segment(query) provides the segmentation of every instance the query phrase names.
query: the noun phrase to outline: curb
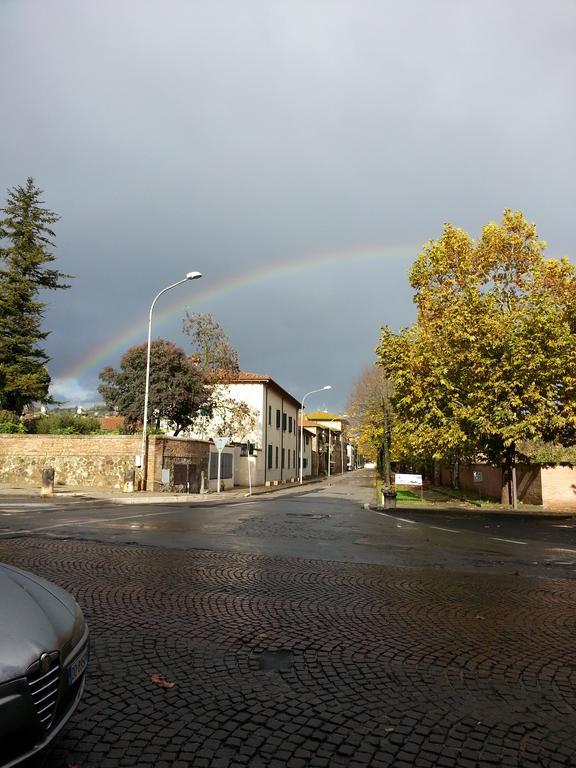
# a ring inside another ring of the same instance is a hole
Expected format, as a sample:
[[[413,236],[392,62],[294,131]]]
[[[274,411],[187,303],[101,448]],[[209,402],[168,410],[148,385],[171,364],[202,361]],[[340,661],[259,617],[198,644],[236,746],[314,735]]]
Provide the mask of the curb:
[[[435,506],[433,502],[428,506],[418,506],[412,505],[398,506],[394,509],[388,509],[383,506],[370,503],[363,504],[364,509],[379,512],[383,512],[392,516],[397,512],[403,513],[414,511],[435,514],[449,513],[453,514],[498,515],[504,517],[510,517],[552,519],[570,519],[576,517],[576,511],[541,509],[543,510],[512,510],[492,508],[481,508],[476,506],[466,507],[461,507],[447,506],[442,508]]]

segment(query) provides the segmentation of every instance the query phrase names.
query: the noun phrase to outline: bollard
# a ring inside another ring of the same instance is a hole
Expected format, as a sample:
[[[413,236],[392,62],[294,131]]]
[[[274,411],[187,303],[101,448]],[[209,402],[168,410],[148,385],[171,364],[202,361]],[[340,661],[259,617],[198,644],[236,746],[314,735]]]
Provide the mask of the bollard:
[[[54,482],[55,472],[54,468],[46,468],[42,470],[42,477],[41,496],[53,496],[54,490]]]
[[[397,495],[396,491],[391,488],[383,488],[381,492],[382,500],[382,505],[384,509],[396,509]]]
[[[128,493],[134,493],[135,475],[135,470],[131,468],[125,468],[124,473],[123,492]]]

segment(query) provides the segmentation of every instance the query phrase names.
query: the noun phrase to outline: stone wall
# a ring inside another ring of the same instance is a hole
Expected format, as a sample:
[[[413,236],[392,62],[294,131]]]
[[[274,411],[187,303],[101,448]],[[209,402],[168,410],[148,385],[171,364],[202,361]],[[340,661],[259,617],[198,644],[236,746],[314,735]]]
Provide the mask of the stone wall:
[[[40,486],[42,470],[49,467],[55,468],[55,485],[88,486],[122,488],[125,470],[134,468],[136,455],[140,453],[140,440],[138,436],[104,435],[89,436],[79,435],[0,435],[0,483],[7,484]]]
[[[141,452],[141,437],[137,435],[0,435],[0,484],[16,486],[31,485],[40,487],[42,470],[52,466],[55,470],[55,484],[82,487],[100,487],[118,489],[123,488],[126,472],[136,469],[136,458]],[[169,468],[172,481],[175,464],[196,466],[197,477],[193,483],[199,487],[201,471],[207,472],[209,443],[162,436],[150,436],[148,455],[148,489],[158,490],[162,488],[162,468]],[[140,472],[136,470],[136,488],[140,479]],[[187,490],[174,487],[170,481],[169,488],[175,490]]]

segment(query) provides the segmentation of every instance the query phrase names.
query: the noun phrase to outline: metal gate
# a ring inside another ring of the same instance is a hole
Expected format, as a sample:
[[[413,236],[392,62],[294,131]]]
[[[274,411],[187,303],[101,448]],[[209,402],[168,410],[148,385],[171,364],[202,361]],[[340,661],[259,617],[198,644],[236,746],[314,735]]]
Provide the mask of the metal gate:
[[[173,464],[173,475],[172,484],[175,490],[180,490],[181,488],[183,492],[194,493],[199,492],[197,464]]]

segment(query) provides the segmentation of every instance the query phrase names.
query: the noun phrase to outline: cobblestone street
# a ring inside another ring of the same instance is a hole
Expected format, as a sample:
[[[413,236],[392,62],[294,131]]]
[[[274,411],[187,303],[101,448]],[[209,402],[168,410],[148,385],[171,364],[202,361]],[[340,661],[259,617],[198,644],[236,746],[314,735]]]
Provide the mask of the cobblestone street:
[[[576,764],[576,706],[574,654],[576,585],[575,581],[461,573],[261,556],[34,538],[0,541],[0,560],[33,570],[75,593],[91,626],[92,652],[84,701],[66,729],[39,761],[46,768],[147,766],[183,768],[366,766],[444,766],[539,766],[554,768]]]

